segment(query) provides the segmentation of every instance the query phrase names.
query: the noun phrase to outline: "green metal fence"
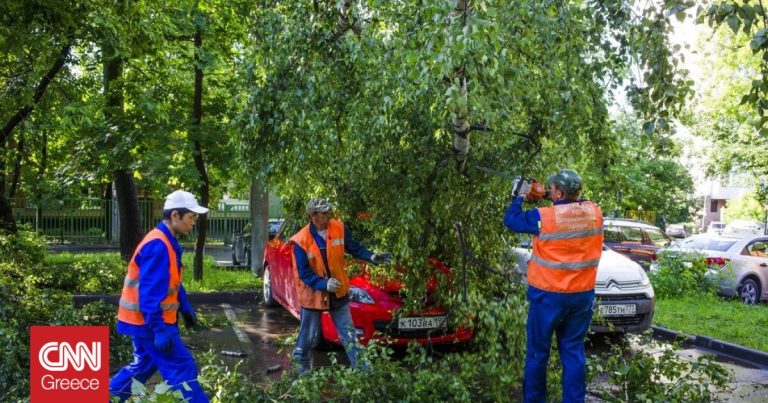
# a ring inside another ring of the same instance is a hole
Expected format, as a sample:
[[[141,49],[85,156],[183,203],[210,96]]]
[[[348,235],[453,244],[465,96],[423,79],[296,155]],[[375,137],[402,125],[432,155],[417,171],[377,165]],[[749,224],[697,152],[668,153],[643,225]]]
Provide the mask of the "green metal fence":
[[[117,244],[119,239],[119,219],[116,201],[110,200],[92,199],[62,200],[42,203],[20,198],[10,199],[14,217],[18,223],[28,225],[44,234],[47,240],[52,243],[93,244]],[[215,209],[211,209],[208,215],[207,243],[230,243],[233,231],[240,231],[250,219],[250,210],[248,204],[220,202]],[[162,201],[143,199],[139,199],[143,233],[148,233],[162,218]],[[281,205],[273,203],[268,210],[271,218],[283,218],[285,213]],[[196,239],[197,233],[196,229],[180,240],[190,243]]]

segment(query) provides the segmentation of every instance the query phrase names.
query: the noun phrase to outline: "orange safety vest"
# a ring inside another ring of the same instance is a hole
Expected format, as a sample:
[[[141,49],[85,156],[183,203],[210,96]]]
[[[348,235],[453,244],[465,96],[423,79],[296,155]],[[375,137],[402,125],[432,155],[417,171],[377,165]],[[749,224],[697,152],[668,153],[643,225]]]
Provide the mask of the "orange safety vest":
[[[329,268],[326,268],[320,251],[310,231],[310,225],[306,226],[290,239],[305,251],[308,259],[309,265],[315,274],[324,278],[332,277],[338,280],[341,284],[340,288],[335,292],[336,297],[341,298],[348,294],[349,286],[349,280],[345,268],[345,261],[344,226],[342,222],[337,220],[329,220],[325,239],[327,257]],[[328,309],[328,291],[316,291],[307,285],[299,278],[295,255],[292,253],[292,264],[299,303],[303,307],[313,309]]]
[[[542,290],[563,293],[583,292],[594,289],[597,269],[602,251],[603,235],[602,213],[600,207],[589,201],[584,201],[539,208],[541,226],[539,235],[534,237],[532,256],[528,264],[527,278],[529,284]]]
[[[161,302],[162,317],[164,322],[168,324],[175,324],[177,320],[177,313],[179,306],[178,292],[182,281],[181,274],[177,262],[176,253],[170,241],[162,231],[156,228],[149,232],[137,247],[129,264],[118,308],[118,320],[135,325],[145,325],[145,318],[139,308],[139,268],[135,260],[138,253],[146,243],[159,239],[166,245],[170,259],[169,270],[170,278],[167,295]]]

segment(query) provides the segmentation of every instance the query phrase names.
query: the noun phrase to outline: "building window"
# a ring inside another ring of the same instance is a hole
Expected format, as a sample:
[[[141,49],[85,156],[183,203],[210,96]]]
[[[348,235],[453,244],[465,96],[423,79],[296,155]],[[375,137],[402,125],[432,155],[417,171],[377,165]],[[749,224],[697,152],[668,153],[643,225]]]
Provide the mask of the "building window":
[[[710,212],[714,212],[713,213],[718,211],[718,201],[716,200],[711,200],[710,203]]]

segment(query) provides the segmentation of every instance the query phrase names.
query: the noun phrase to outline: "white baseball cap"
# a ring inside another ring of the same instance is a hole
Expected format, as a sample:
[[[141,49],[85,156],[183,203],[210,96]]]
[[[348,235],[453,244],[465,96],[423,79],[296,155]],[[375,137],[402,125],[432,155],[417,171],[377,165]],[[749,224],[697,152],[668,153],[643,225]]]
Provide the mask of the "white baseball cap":
[[[180,208],[184,208],[198,214],[206,214],[210,209],[199,205],[195,197],[191,193],[181,190],[177,190],[167,196],[163,209],[167,210]]]

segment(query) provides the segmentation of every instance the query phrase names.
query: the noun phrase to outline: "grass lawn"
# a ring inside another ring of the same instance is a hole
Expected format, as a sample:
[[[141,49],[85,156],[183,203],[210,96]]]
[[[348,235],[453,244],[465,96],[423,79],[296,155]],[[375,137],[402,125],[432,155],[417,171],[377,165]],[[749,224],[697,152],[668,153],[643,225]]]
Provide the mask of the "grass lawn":
[[[653,324],[689,334],[707,336],[740,345],[768,352],[768,304],[763,303],[755,306],[749,306],[737,300],[727,300],[713,296],[687,296],[677,298],[657,299]]]
[[[210,257],[206,256],[204,260],[203,276],[203,280],[200,282],[195,281],[193,277],[194,273],[193,254],[185,254],[182,259],[185,269],[183,283],[187,293],[200,292],[229,291],[261,291],[262,283],[262,279],[253,275],[249,269],[233,269],[217,267],[213,264],[214,260]]]

